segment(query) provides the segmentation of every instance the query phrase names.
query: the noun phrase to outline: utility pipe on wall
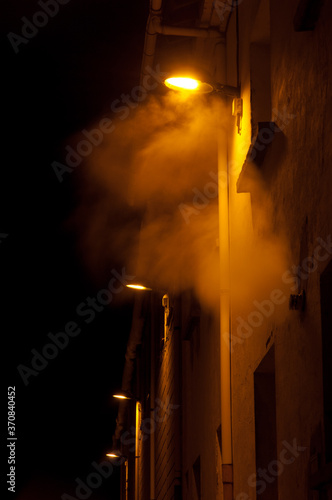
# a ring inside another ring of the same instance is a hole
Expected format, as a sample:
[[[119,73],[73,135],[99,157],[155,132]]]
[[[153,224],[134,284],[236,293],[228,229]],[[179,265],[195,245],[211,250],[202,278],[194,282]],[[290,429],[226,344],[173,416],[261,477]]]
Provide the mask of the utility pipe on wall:
[[[224,39],[224,36],[220,33],[218,29],[214,28],[206,29],[208,28],[189,28],[179,27],[167,25],[162,25],[161,22],[160,16],[151,16],[151,25],[153,32],[165,35],[181,36],[185,36],[199,38],[205,38]]]
[[[230,320],[230,247],[229,220],[229,180],[226,138],[221,137],[222,132],[220,129],[218,141],[218,167],[219,189],[218,193],[219,213],[219,245],[220,267],[220,340],[221,362],[221,421],[222,443],[222,464],[232,464],[232,436],[231,413],[231,381],[230,377],[231,369]]]
[[[152,294],[150,304],[151,310],[150,349],[151,352],[150,359],[150,403],[151,421],[154,421],[155,417],[155,356],[156,318],[156,313],[155,294]],[[150,436],[150,500],[155,500],[155,433],[151,433]]]
[[[174,26],[164,25],[161,22],[162,0],[152,0],[150,3],[150,11],[147,23],[141,69],[141,85],[146,73],[146,68],[153,65],[156,43],[158,34],[162,35],[183,36],[198,38],[211,38],[225,42],[225,35],[215,28],[186,28]]]
[[[140,441],[141,435],[140,437],[141,417],[141,405],[139,401],[136,401],[136,407],[135,440],[135,500],[139,500],[140,484],[140,450],[141,452],[140,445]]]

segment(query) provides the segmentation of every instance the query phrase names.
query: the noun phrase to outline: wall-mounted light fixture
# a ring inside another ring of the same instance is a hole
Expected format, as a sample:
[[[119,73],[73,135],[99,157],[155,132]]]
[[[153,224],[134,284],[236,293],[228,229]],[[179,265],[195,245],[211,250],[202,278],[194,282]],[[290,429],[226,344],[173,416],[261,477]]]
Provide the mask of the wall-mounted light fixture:
[[[169,88],[173,90],[181,91],[185,91],[193,93],[201,94],[210,93],[216,93],[228,96],[235,97],[240,97],[240,88],[223,84],[217,82],[205,81],[200,80],[188,75],[178,73],[169,77],[164,80],[164,84]]]
[[[137,290],[143,290],[150,291],[153,289],[148,287],[147,287],[141,284],[127,284],[126,287],[129,288]]]
[[[173,75],[168,76],[163,82],[165,86],[172,90],[188,94],[214,94],[233,97],[232,106],[232,115],[237,118],[237,123],[238,131],[240,131],[241,125],[241,120],[243,113],[243,101],[240,96],[241,94],[240,87],[236,87],[211,81],[209,78],[201,78],[192,77],[193,73],[181,72],[178,71]]]
[[[138,401],[138,400],[133,394],[128,391],[124,391],[122,390],[113,394],[113,397],[117,399],[124,400],[131,400]]]
[[[111,450],[110,452],[106,453],[106,456],[111,459],[123,459],[123,463],[128,460],[128,456],[124,454],[119,450]],[[140,456],[136,456],[136,455],[132,458],[138,459],[136,458],[140,458]]]
[[[165,294],[166,292],[167,291],[163,288],[160,288],[156,286],[155,286],[151,283],[137,282],[139,283],[131,284],[127,284],[126,287],[134,290],[141,291],[151,291],[156,292],[161,294]]]
[[[116,459],[121,458],[127,459],[127,457],[126,456],[122,454],[120,450],[112,450],[108,453],[106,453],[106,455],[107,457]]]

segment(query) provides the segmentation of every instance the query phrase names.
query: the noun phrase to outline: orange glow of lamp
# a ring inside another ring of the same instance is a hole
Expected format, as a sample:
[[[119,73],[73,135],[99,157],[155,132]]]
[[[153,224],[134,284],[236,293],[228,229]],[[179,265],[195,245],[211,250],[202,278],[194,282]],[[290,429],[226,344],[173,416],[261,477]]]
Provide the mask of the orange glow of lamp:
[[[243,102],[240,96],[241,92],[240,87],[236,87],[216,82],[210,83],[201,81],[197,79],[187,76],[182,76],[178,76],[170,77],[164,80],[164,85],[172,90],[180,92],[185,96],[196,94],[206,94],[213,93],[222,96],[228,96],[233,98],[232,105],[232,115],[237,117],[237,122],[238,132],[240,132],[241,126],[241,120],[243,112]]]
[[[188,94],[203,94],[214,93],[231,97],[236,98],[240,98],[240,88],[227,85],[216,82],[208,82],[199,80],[192,77],[182,75],[178,75],[169,77],[164,80],[164,85],[170,89]],[[236,99],[238,102],[238,106],[240,103],[240,99]]]
[[[130,399],[129,397],[123,394],[114,394],[113,397],[119,399]]]
[[[152,289],[139,284],[129,284],[125,286],[128,288],[129,288],[137,290],[152,290]]]
[[[105,454],[106,457],[113,459],[120,459],[123,461],[121,462],[126,464],[128,458],[126,455],[122,454],[120,450],[113,450],[108,453]],[[120,462],[119,465],[121,464]]]
[[[121,457],[121,455],[115,452],[112,452],[108,453],[105,455],[111,458],[117,458]]]
[[[179,76],[175,76],[165,79],[164,83],[167,87],[173,90],[181,91],[185,91],[195,93],[209,93],[214,90],[213,86],[208,83],[202,82],[199,80],[189,77]]]
[[[118,392],[113,394],[113,397],[117,399],[124,400],[131,400],[138,401],[137,397],[128,391],[118,391]]]

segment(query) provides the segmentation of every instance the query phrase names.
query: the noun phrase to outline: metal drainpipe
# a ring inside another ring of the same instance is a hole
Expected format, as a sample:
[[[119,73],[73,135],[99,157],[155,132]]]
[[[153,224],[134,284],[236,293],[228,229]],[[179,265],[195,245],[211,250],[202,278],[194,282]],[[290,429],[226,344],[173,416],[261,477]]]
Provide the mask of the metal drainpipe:
[[[229,145],[227,136],[224,145],[219,134],[218,155],[218,173],[220,181],[226,178],[227,182],[219,182],[219,237],[220,259],[220,302],[221,378],[221,416],[222,438],[222,463],[223,491],[225,500],[232,500],[233,496],[233,447],[232,424],[232,386],[231,381],[232,359],[232,354],[231,335],[232,331],[231,286],[231,232],[232,228],[231,223],[230,199],[231,193],[230,178],[228,160]],[[239,7],[237,4],[236,9],[236,58],[237,80],[237,88],[240,89],[239,50]]]
[[[151,422],[155,420],[155,351],[156,321],[158,317],[156,313],[156,305],[155,294],[152,292],[150,305],[151,309],[151,329],[150,333],[151,337],[150,342],[150,352],[151,350],[150,359],[150,413]],[[155,432],[150,433],[150,500],[155,500]]]
[[[186,28],[173,26],[163,25],[161,23],[160,16],[152,16],[151,19],[151,23],[154,29],[158,34],[180,36],[186,36],[190,37],[222,39],[223,37],[222,33],[220,33],[218,29],[214,28]]]
[[[218,169],[219,187],[218,192],[219,214],[219,244],[220,266],[220,351],[221,401],[221,412],[222,458],[224,498],[227,500],[232,498],[232,425],[231,402],[231,323],[230,316],[231,312],[230,289],[230,246],[229,179],[227,149],[227,145],[220,137],[218,147]],[[219,135],[223,132],[220,130]]]
[[[225,36],[215,28],[186,28],[164,25],[161,22],[162,0],[152,0],[150,3],[150,8],[149,17],[147,23],[141,70],[141,84],[142,84],[144,77],[150,73],[146,73],[146,68],[153,65],[154,56],[157,38],[158,34],[163,35],[183,36],[199,38],[212,38],[218,40],[225,41]]]
[[[128,460],[126,459],[124,464],[125,466],[125,500],[128,500],[128,487],[129,483],[128,466]]]
[[[140,500],[140,437],[141,415],[141,405],[139,401],[136,401],[135,410],[135,500]]]
[[[146,68],[152,66],[153,64],[155,49],[157,38],[157,33],[154,28],[152,21],[152,19],[156,16],[160,17],[162,8],[162,0],[150,0],[150,8],[149,15],[146,27],[145,40],[144,45],[142,62],[141,69],[141,85],[143,82],[144,77],[146,74]]]

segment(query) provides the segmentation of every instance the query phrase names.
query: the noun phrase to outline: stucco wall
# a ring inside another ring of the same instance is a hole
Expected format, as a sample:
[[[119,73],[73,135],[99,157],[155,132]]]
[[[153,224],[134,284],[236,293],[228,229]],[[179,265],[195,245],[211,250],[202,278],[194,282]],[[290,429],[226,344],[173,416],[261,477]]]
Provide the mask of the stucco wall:
[[[308,498],[310,451],[323,418],[319,279],[331,256],[331,251],[325,251],[326,258],[319,262],[314,256],[321,239],[326,242],[332,233],[331,202],[332,185],[331,96],[332,61],[331,54],[331,3],[325,2],[314,31],[294,32],[293,21],[298,1],[270,0],[271,108],[271,118],[280,128],[271,144],[267,144],[267,153],[251,187],[251,195],[236,193],[237,168],[243,165],[251,140],[251,100],[250,47],[257,3],[244,0],[239,6],[240,48],[240,75],[243,101],[243,115],[241,136],[235,130],[230,148],[230,158],[236,166],[231,177],[232,241],[235,260],[241,258],[242,251],[246,269],[252,265],[252,271],[243,277],[252,284],[252,293],[245,294],[246,300],[235,296],[232,320],[232,334],[236,335],[239,327],[238,317],[260,325],[241,329],[242,337],[237,337],[232,355],[233,432],[234,466],[234,491],[236,500],[255,499],[255,488],[248,485],[248,478],[256,471],[255,460],[254,372],[273,342],[275,347],[277,442],[277,459],[285,447],[285,442],[303,447],[275,478],[278,483],[279,499]],[[291,292],[290,274],[293,265],[315,267],[304,273],[299,287],[306,290],[307,303],[305,311],[288,310],[288,299]],[[250,315],[262,301],[271,300],[271,294],[276,288],[280,289],[279,299],[285,298],[282,304],[274,304],[273,312],[260,323],[257,316]],[[245,241],[258,243],[258,249],[247,262]],[[235,54],[229,50],[228,58]]]

